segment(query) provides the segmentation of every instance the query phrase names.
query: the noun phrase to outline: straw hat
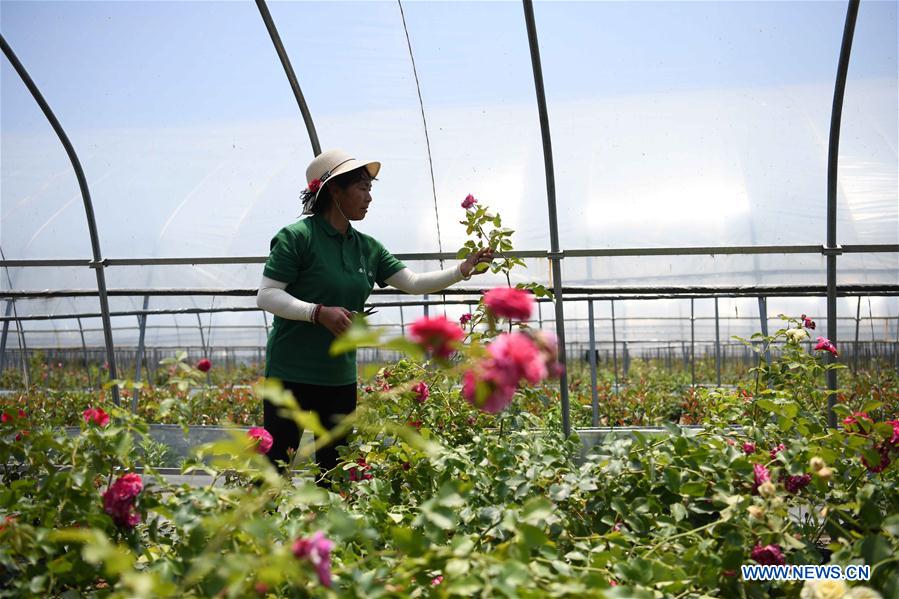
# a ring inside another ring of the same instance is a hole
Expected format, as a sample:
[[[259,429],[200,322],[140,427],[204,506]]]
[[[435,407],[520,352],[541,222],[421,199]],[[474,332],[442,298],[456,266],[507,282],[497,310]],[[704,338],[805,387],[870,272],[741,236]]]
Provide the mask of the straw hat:
[[[325,151],[315,157],[306,169],[306,174],[308,190],[313,193],[316,200],[320,190],[329,179],[339,175],[365,166],[371,178],[375,178],[381,168],[381,163],[376,161],[366,161],[358,160],[341,150],[334,149]]]

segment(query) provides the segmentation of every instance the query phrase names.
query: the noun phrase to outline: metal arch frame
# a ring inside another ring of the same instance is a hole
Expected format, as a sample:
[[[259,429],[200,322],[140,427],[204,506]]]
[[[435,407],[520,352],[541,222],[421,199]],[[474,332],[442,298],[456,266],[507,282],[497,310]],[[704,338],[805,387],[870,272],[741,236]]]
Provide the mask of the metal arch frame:
[[[27,71],[6,41],[0,34],[0,44],[4,53],[39,106],[60,140],[74,169],[81,193],[91,241],[93,260],[90,266],[95,268],[104,330],[104,337],[109,367],[109,375],[111,380],[117,379],[117,375],[111,326],[103,263],[98,233],[90,194],[85,175],[75,150],[64,130],[53,112]],[[120,403],[118,385],[112,385],[112,400],[117,407]]]
[[[288,56],[267,6],[265,0],[256,0],[256,4],[283,67],[300,110],[312,145],[314,156],[321,154],[321,148],[312,117]]]
[[[836,269],[837,249],[837,187],[839,144],[843,103],[850,56],[860,0],[849,0],[846,15],[834,90],[829,137],[827,180],[827,249],[833,252],[827,255],[827,330],[832,342],[837,343]],[[835,429],[837,424],[835,411],[837,383],[837,371],[832,368],[827,370],[826,377],[829,393],[827,403],[828,426]],[[835,357],[828,353],[826,358],[828,366],[835,364]]]

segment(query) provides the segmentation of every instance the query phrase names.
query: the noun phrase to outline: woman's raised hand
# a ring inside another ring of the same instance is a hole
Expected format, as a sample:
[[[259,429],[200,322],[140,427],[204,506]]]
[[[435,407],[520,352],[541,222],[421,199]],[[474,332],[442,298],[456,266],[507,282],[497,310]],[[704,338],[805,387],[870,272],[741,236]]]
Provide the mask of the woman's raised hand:
[[[352,312],[342,307],[334,307],[322,306],[318,315],[318,323],[325,327],[336,337],[340,336],[350,327],[352,320]]]
[[[468,277],[474,274],[483,274],[475,269],[478,264],[485,263],[489,264],[494,259],[494,250],[490,246],[479,250],[469,255],[461,265],[460,268],[461,272],[464,277]]]

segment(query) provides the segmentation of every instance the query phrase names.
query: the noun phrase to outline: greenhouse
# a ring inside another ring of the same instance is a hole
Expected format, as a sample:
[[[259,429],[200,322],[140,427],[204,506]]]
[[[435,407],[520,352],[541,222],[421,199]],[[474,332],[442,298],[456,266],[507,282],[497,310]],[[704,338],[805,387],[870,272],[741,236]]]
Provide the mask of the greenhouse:
[[[0,5],[0,302],[0,596],[221,597],[899,597],[899,4],[890,1],[452,2],[44,2],[5,0]]]

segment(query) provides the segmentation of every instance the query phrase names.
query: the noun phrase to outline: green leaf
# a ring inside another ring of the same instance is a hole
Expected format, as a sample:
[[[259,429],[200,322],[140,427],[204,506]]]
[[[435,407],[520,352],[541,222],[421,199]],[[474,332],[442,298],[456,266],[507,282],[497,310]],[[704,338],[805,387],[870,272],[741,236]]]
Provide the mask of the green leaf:
[[[333,342],[330,348],[330,356],[336,356],[354,350],[360,347],[373,347],[379,344],[381,335],[380,330],[371,328],[367,324],[363,315],[359,314],[355,314],[350,328]]]
[[[521,514],[521,520],[526,523],[534,525],[542,525],[553,514],[554,504],[547,499],[542,497],[537,497],[528,501],[523,508]]]
[[[670,506],[670,511],[676,522],[679,522],[683,520],[687,517],[687,511],[684,505],[680,503],[675,503]]]

